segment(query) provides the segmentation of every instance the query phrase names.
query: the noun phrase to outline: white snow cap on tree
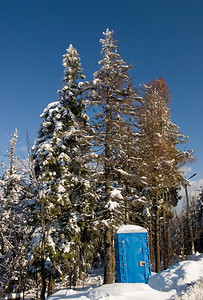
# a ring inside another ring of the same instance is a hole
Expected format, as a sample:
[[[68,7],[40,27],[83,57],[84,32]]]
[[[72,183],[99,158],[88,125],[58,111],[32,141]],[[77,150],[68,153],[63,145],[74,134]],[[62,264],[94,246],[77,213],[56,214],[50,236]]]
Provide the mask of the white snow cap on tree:
[[[73,84],[75,80],[80,78],[82,79],[86,78],[85,77],[82,73],[81,63],[79,62],[80,60],[76,49],[70,44],[68,48],[66,49],[67,53],[63,55],[63,65],[65,68],[64,72],[64,76],[63,80],[64,82],[68,81],[68,85],[71,86],[71,84]]]
[[[114,31],[112,29],[112,31],[107,28],[105,33],[104,31],[103,34],[105,37],[105,39],[100,39],[100,43],[101,41],[102,45],[104,45],[108,44],[109,46],[109,48],[113,48],[115,47],[115,43],[114,43],[112,38],[113,38]]]

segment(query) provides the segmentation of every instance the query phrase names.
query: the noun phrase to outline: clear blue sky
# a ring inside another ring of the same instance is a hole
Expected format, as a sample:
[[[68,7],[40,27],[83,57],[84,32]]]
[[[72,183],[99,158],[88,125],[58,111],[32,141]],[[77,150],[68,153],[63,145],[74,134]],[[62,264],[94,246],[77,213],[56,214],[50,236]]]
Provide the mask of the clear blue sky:
[[[84,71],[88,80],[92,80],[92,75],[98,68],[101,46],[98,40],[103,37],[102,32],[108,28],[115,31],[115,37],[119,42],[119,52],[128,64],[134,62],[134,68],[132,74],[136,86],[161,76],[165,79],[172,94],[172,121],[180,127],[180,131],[190,137],[186,149],[195,149],[196,162],[188,166],[192,168],[187,176],[197,173],[196,180],[203,179],[203,140],[202,136],[203,122],[203,28],[203,0],[198,0],[90,0],[0,0],[0,97],[1,101],[0,114],[0,142],[1,161],[8,145],[8,137],[17,127],[19,134],[18,149],[25,145],[26,130],[33,141],[41,122],[39,116],[48,103],[57,100],[57,90],[61,88],[61,79],[63,75],[62,56],[70,43],[78,50]]]

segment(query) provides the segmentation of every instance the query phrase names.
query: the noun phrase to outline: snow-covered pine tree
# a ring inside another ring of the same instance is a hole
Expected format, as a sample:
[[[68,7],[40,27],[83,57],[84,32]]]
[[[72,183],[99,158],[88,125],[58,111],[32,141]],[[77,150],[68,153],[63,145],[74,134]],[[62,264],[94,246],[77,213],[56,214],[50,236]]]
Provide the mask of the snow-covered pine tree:
[[[118,166],[124,165],[121,162],[126,145],[124,136],[127,135],[128,124],[130,117],[134,117],[135,112],[132,104],[135,100],[137,96],[128,73],[131,67],[126,64],[118,53],[117,44],[113,37],[113,32],[108,29],[103,33],[106,38],[99,40],[102,44],[102,59],[99,61],[100,69],[94,73],[93,86],[89,94],[91,104],[96,112],[94,116],[93,121],[95,132],[95,138],[94,145],[97,152],[97,160],[99,167],[99,171],[97,174],[97,178],[101,192],[101,200],[100,214],[104,228],[105,261],[104,280],[105,283],[112,283],[114,280],[114,259],[113,236],[115,228],[124,221],[124,198],[122,194],[124,189],[121,179],[122,168],[118,170]]]
[[[38,246],[35,249],[34,256],[39,249],[39,257],[35,257],[33,261],[41,259],[41,273],[49,273],[49,276],[54,277],[58,271],[62,275],[69,275],[70,284],[75,285],[78,278],[78,265],[80,261],[86,263],[85,258],[81,256],[84,251],[83,247],[87,243],[80,237],[85,236],[83,232],[90,233],[91,221],[93,217],[93,205],[94,197],[88,176],[88,166],[89,138],[90,128],[87,115],[83,111],[84,107],[82,97],[83,90],[82,85],[79,80],[84,79],[80,62],[77,51],[70,45],[66,53],[63,57],[63,65],[65,68],[63,80],[64,83],[62,88],[59,92],[59,100],[49,104],[40,117],[43,119],[38,135],[38,138],[32,150],[32,158],[34,166],[34,179],[37,190],[36,196],[41,208],[41,222],[36,229],[41,235]],[[47,270],[47,265],[52,266],[51,270]]]
[[[178,144],[187,142],[187,138],[179,132],[179,128],[170,120],[170,111],[168,107],[170,96],[169,90],[165,82],[162,78],[157,78],[159,79],[149,82],[144,88],[143,101],[138,110],[138,124],[139,132],[137,143],[137,155],[140,161],[139,168],[136,170],[141,178],[145,178],[145,184],[142,188],[148,192],[150,202],[146,206],[153,208],[149,217],[151,224],[154,228],[155,235],[154,239],[155,259],[156,271],[160,272],[160,218],[163,219],[163,208],[168,215],[170,212],[170,206],[177,204],[177,197],[172,197],[172,192],[174,192],[174,188],[178,188],[183,180],[183,175],[180,169],[181,165],[185,164],[188,160],[192,160],[190,153],[186,151],[183,152],[177,148]]]
[[[9,161],[8,168],[5,163],[2,177],[0,181],[0,214],[1,218],[0,227],[0,282],[0,297],[3,298],[6,294],[18,292],[22,292],[25,290],[26,278],[26,262],[27,242],[30,229],[27,222],[28,218],[27,202],[29,199],[29,193],[27,188],[27,184],[24,172],[20,167],[17,158],[15,155],[15,149],[18,136],[17,129],[11,139],[8,154]]]

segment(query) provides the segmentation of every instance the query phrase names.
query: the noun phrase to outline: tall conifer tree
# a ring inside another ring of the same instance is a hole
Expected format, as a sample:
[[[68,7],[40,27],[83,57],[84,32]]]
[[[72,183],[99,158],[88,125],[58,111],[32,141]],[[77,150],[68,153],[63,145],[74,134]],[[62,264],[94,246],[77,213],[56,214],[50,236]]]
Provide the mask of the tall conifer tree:
[[[15,155],[15,151],[18,134],[16,129],[14,134],[10,140],[10,144],[8,153],[9,165],[3,171],[3,175],[0,181],[0,215],[1,219],[0,226],[0,293],[1,300],[5,294],[20,292],[24,290],[26,282],[25,274],[26,272],[26,257],[28,237],[30,229],[27,222],[29,217],[27,208],[27,204],[30,195],[27,190],[27,184],[24,172],[20,167],[20,163]]]
[[[99,62],[100,70],[94,73],[93,87],[89,94],[92,104],[98,109],[93,121],[95,130],[95,145],[98,152],[97,160],[100,168],[99,177],[100,187],[103,182],[103,188],[101,196],[103,200],[102,203],[103,211],[102,215],[105,228],[105,260],[104,283],[112,283],[114,279],[114,260],[113,237],[114,229],[119,223],[123,222],[123,216],[124,198],[122,194],[122,186],[119,180],[119,172],[116,170],[121,163],[122,155],[125,150],[124,134],[127,134],[127,126],[130,116],[134,116],[134,110],[132,107],[132,103],[137,97],[128,73],[131,67],[126,64],[118,53],[117,44],[113,37],[113,32],[108,29],[104,34],[105,38],[100,40],[102,44],[102,58]]]
[[[186,151],[183,152],[177,148],[178,144],[187,142],[187,138],[179,132],[178,126],[173,123],[170,118],[171,114],[168,105],[170,101],[170,93],[165,81],[161,78],[150,82],[146,85],[144,87],[143,101],[138,109],[138,123],[139,133],[137,141],[137,154],[140,163],[137,169],[139,176],[145,178],[145,183],[142,187],[148,191],[150,202],[148,205],[152,207],[154,211],[150,214],[154,216],[155,248],[155,255],[156,271],[160,272],[160,216],[162,219],[165,213],[164,209],[167,209],[167,214],[170,210],[170,206],[177,204],[178,197],[172,197],[175,188],[177,189],[181,184],[183,180],[183,175],[180,169],[181,165],[185,164],[188,160],[192,160],[190,153]],[[164,210],[160,210],[161,206]]]
[[[34,172],[38,189],[38,198],[41,208],[41,250],[42,265],[41,270],[45,268],[45,261],[51,265],[53,271],[57,268],[62,274],[69,272],[70,281],[75,285],[78,277],[78,263],[80,254],[82,230],[87,230],[90,225],[85,221],[92,218],[92,205],[93,195],[88,178],[88,161],[87,156],[89,149],[89,136],[90,128],[88,124],[88,117],[83,112],[84,107],[82,97],[83,90],[82,85],[79,80],[84,79],[80,62],[77,51],[70,45],[66,53],[63,57],[63,65],[65,68],[63,80],[64,84],[62,88],[59,92],[59,100],[48,105],[41,116],[43,120],[38,134],[38,138],[32,150],[32,158],[34,162]],[[50,270],[52,278],[55,275]]]

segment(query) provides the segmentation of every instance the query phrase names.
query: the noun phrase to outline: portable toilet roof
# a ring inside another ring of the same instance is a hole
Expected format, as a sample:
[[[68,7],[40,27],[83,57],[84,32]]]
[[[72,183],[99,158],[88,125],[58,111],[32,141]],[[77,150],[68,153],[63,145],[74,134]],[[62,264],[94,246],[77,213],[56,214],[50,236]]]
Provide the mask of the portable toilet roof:
[[[120,226],[117,232],[117,234],[124,233],[147,233],[147,230],[144,228],[140,226],[136,225],[124,225]]]

